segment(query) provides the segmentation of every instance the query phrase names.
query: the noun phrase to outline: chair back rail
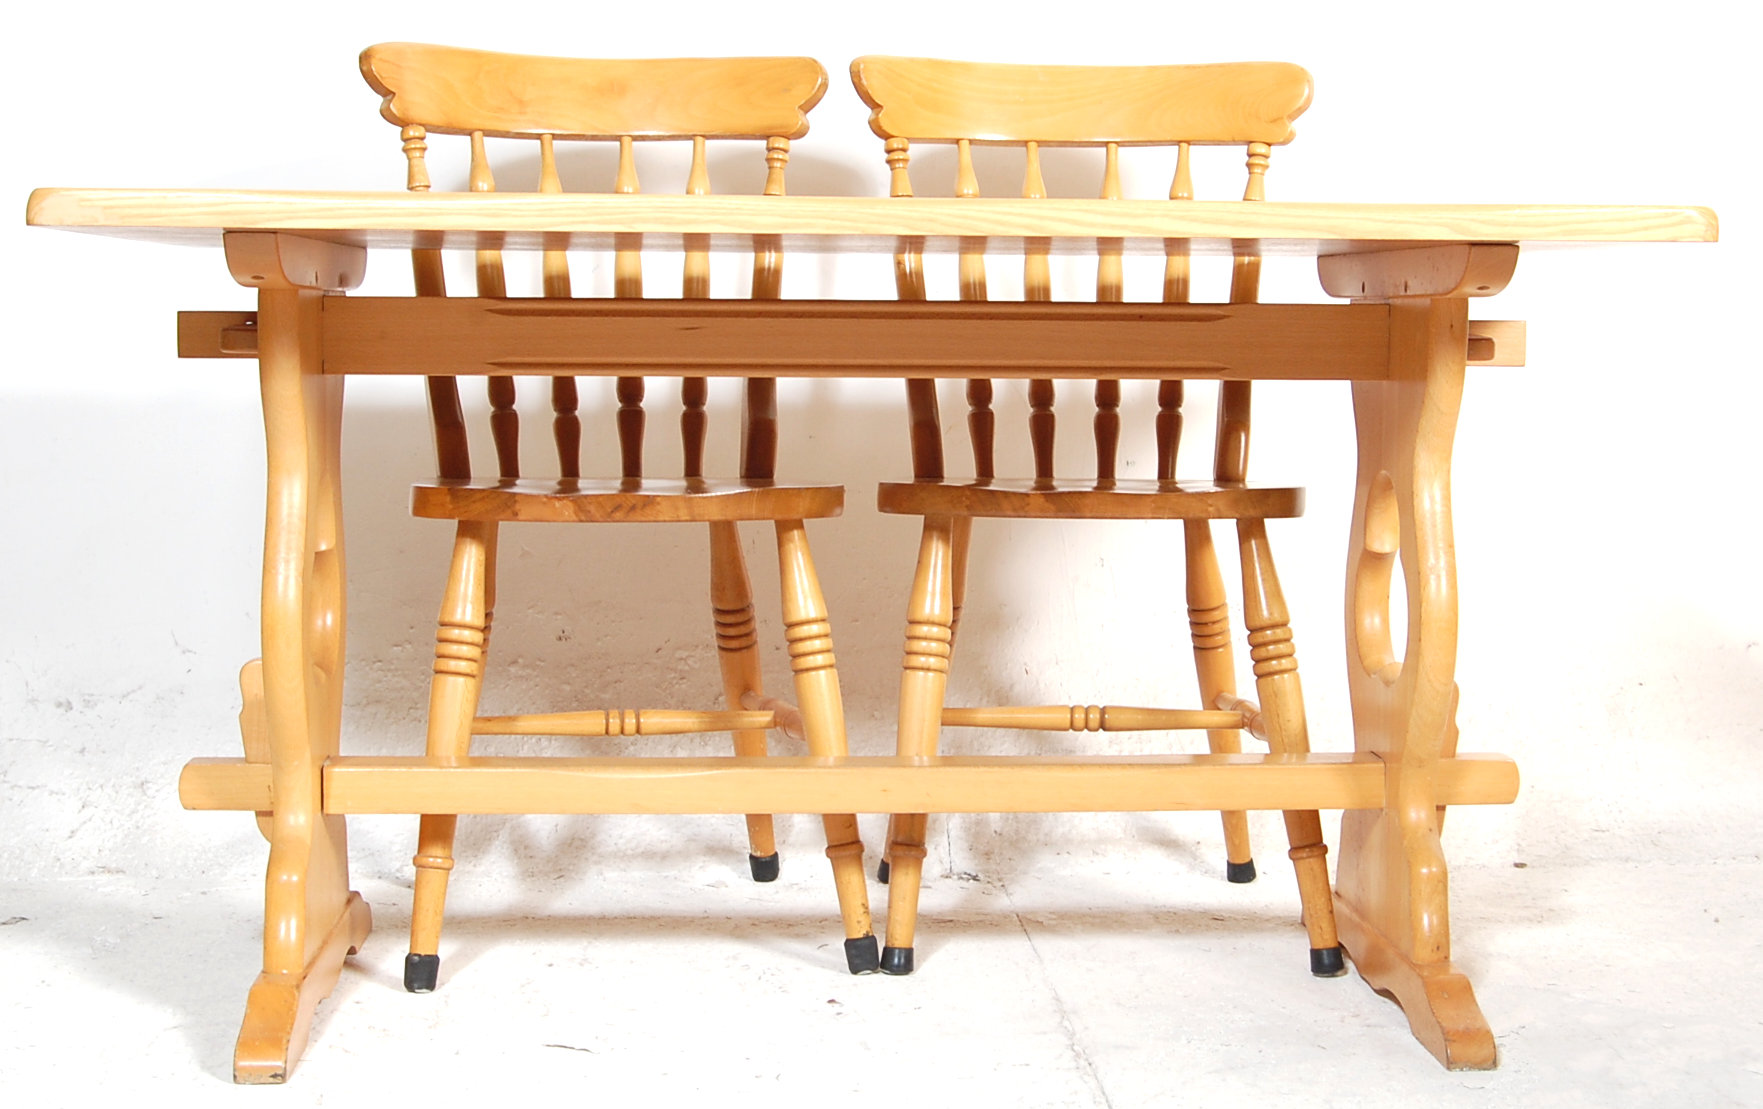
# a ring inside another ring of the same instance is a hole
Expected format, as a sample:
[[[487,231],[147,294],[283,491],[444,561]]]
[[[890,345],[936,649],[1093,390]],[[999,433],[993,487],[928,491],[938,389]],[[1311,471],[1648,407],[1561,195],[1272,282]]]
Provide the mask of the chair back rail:
[[[1306,70],[1286,63],[1127,67],[1033,66],[870,56],[852,62],[852,80],[871,112],[870,127],[884,140],[893,196],[913,196],[909,167],[912,142],[953,144],[957,147],[956,196],[980,196],[972,149],[975,144],[1008,144],[1024,149],[1024,198],[1047,196],[1040,155],[1042,146],[1099,146],[1105,151],[1100,199],[1121,198],[1120,147],[1154,145],[1177,147],[1177,164],[1168,196],[1172,201],[1193,200],[1191,145],[1243,145],[1248,153],[1244,200],[1262,201],[1271,147],[1293,138],[1292,122],[1310,103],[1311,83]],[[1242,481],[1247,463],[1251,385],[1246,381],[1221,383],[1213,477],[1222,481]],[[944,479],[940,416],[933,382],[907,383],[915,477],[923,481]],[[1121,426],[1119,381],[1104,378],[1095,382],[1093,430],[1098,485],[1115,481]],[[992,381],[977,378],[967,383],[968,427],[976,480],[996,478]],[[1037,480],[1054,478],[1055,390],[1052,380],[1032,380],[1028,392],[1028,428]],[[1183,383],[1159,382],[1155,423],[1158,479],[1173,480],[1182,427]],[[1098,240],[1096,300],[1118,303],[1125,295],[1120,241]],[[1162,300],[1173,304],[1190,302],[1189,245],[1172,239],[1167,242]],[[1048,244],[1031,240],[1024,247],[1024,297],[1031,302],[1052,299]],[[959,287],[962,300],[987,299],[984,250],[964,242],[959,261]],[[1260,257],[1245,246],[1234,258],[1230,301],[1252,303],[1258,295]],[[922,257],[908,249],[895,256],[897,292],[900,299],[925,299]]]
[[[636,141],[679,140],[693,144],[686,193],[707,196],[711,190],[706,146],[711,139],[762,140],[766,165],[764,195],[782,196],[791,140],[807,132],[806,114],[824,94],[827,79],[821,65],[809,58],[599,60],[533,57],[408,43],[371,46],[361,56],[362,75],[382,98],[382,116],[401,127],[410,191],[429,191],[428,135],[464,135],[470,138],[469,188],[476,193],[496,190],[485,137],[533,139],[540,145],[540,193],[563,192],[554,146],[557,139],[617,142],[618,156],[613,192],[639,193],[634,145]],[[755,378],[745,382],[740,466],[743,479],[773,478],[777,440],[774,380]],[[463,480],[472,477],[468,440],[456,380],[436,375],[427,381],[440,478]],[[642,478],[646,419],[644,378],[624,375],[616,379],[616,427],[623,478]],[[560,375],[551,384],[552,430],[559,478],[581,477],[581,430],[576,379]],[[519,421],[513,377],[488,377],[491,432],[501,479],[519,478]],[[685,378],[681,388],[682,475],[689,479],[703,477],[708,390],[704,378]],[[619,236],[614,245],[614,296],[634,299],[644,295],[641,236]],[[752,291],[754,298],[775,299],[781,294],[782,241],[770,237],[755,244]],[[708,239],[692,235],[685,244],[682,296],[693,299],[711,296]],[[447,295],[440,250],[415,250],[412,255],[418,296]],[[477,296],[507,296],[501,251],[479,250],[476,256]],[[543,296],[562,299],[572,296],[568,255],[559,249],[543,253]]]
[[[1050,66],[950,61],[941,59],[865,56],[851,63],[852,80],[871,111],[870,124],[878,137],[942,143],[965,141],[1017,145],[1030,140],[1043,145],[1171,145],[1176,140],[1204,144],[1282,144],[1294,137],[1291,122],[1309,106],[1311,91],[1310,75],[1298,65],[1268,62],[1124,67]]]
[[[824,69],[813,59],[797,57],[708,59],[590,59],[537,57],[413,43],[390,43],[369,47],[360,58],[364,78],[383,98],[382,115],[397,126],[419,125],[432,132],[463,135],[479,132],[492,137],[535,138],[548,133],[558,138],[615,141],[628,137],[641,140],[699,136],[709,139],[800,138],[808,132],[807,114],[827,88]]]

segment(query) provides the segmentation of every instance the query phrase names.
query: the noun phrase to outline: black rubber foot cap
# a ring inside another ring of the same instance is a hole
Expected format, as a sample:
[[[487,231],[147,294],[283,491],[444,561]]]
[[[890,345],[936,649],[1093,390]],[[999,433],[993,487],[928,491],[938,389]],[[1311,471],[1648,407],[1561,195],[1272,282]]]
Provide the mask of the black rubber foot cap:
[[[848,967],[851,974],[867,974],[879,970],[880,960],[878,949],[878,939],[873,935],[844,940],[844,944]]]
[[[889,883],[890,875],[891,872],[889,863],[885,858],[878,863],[876,874],[878,882],[885,885]]]
[[[1331,948],[1310,949],[1311,973],[1318,977],[1336,977],[1344,975],[1346,971],[1343,949],[1339,945]]]
[[[1255,865],[1252,859],[1241,863],[1227,861],[1227,881],[1234,884],[1246,884],[1254,881],[1257,876]]]
[[[749,855],[750,868],[752,879],[756,882],[764,883],[776,881],[780,872],[780,862],[779,855],[775,852],[766,856]]]
[[[914,950],[910,947],[884,947],[881,953],[880,968],[883,973],[891,975],[903,975],[912,974],[914,967]]]
[[[439,959],[437,954],[418,954],[412,953],[407,955],[404,972],[404,984],[407,991],[414,993],[424,993],[431,992],[437,987]]]

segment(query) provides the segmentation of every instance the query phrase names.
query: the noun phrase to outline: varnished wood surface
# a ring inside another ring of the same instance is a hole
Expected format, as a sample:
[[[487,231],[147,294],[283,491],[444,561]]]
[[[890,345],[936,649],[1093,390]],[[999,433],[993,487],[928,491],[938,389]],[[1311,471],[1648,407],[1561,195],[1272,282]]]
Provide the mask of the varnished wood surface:
[[[1027,65],[871,55],[858,58],[849,65],[853,84],[871,110],[870,127],[878,136],[916,141],[1035,142],[1044,145],[1113,143],[1122,144],[1168,144],[1173,136],[1192,143],[1285,143],[1293,137],[1291,122],[1311,103],[1311,76],[1297,64],[1274,62],[1144,66]]]
[[[1503,290],[1512,277],[1518,258],[1518,248],[1512,244],[1456,244],[1444,246],[1415,247],[1322,257],[1317,264],[1324,289],[1333,296],[1385,300],[1395,297],[1489,297]]]
[[[1303,754],[1308,748],[1292,636],[1265,539],[1264,519],[1301,512],[1302,491],[1246,487],[1251,378],[1233,376],[1218,390],[1216,458],[1212,483],[1174,482],[1184,372],[1171,366],[1158,386],[1158,481],[1117,480],[1122,395],[1114,367],[1099,367],[1092,392],[1093,479],[1055,480],[1058,388],[1048,375],[1030,380],[1028,429],[1034,461],[1033,480],[996,481],[994,388],[983,366],[975,366],[966,391],[975,482],[944,481],[934,395],[909,389],[916,482],[882,487],[880,509],[924,516],[924,543],[908,610],[898,747],[900,755],[935,754],[940,724],[1009,726],[1021,708],[947,711],[942,677],[925,681],[924,641],[952,641],[960,612],[972,519],[978,516],[1083,519],[1185,519],[1189,595],[1205,609],[1193,640],[1203,695],[1209,703],[1231,691],[1214,647],[1229,640],[1220,598],[1206,596],[1218,575],[1210,542],[1194,542],[1210,519],[1236,519],[1242,557],[1244,611],[1270,745],[1278,754]],[[1192,67],[1043,67],[875,57],[853,62],[851,77],[884,144],[893,199],[913,197],[910,167],[913,142],[956,143],[955,196],[974,201],[983,193],[972,150],[977,142],[1021,144],[1025,171],[1020,197],[1036,205],[1047,201],[1040,149],[1044,143],[1103,146],[1102,205],[1122,202],[1121,144],[1159,144],[1179,148],[1166,203],[1179,212],[1195,195],[1190,152],[1192,143],[1242,145],[1245,156],[1244,202],[1263,203],[1272,146],[1292,138],[1291,122],[1310,104],[1310,77],[1296,65],[1261,63]],[[1315,970],[1319,953],[1339,959],[1319,817],[1300,801],[1285,816]],[[907,860],[891,881],[886,950],[909,972],[924,848],[925,817],[898,814],[891,823],[888,858]],[[1100,235],[1095,241],[1097,302],[1117,309],[1125,294],[1122,243]],[[1165,238],[1163,300],[1189,313],[1191,243]],[[1229,301],[1234,308],[1256,303],[1261,255],[1256,243],[1236,239]],[[959,254],[962,301],[988,301],[986,240],[969,239]],[[1052,301],[1047,239],[1023,244],[1023,300]],[[1220,803],[1227,857],[1234,867],[1248,864],[1251,852],[1239,797]],[[898,297],[914,305],[924,300],[920,253],[908,238],[895,256]],[[1245,715],[1203,725],[1215,754],[1238,752]],[[1103,725],[1104,710],[1073,707],[1041,722],[1089,731]],[[1161,727],[1194,727],[1193,713],[1167,713]],[[1112,346],[1098,328],[1087,336],[1104,353]],[[1372,361],[1387,358],[1388,343],[1374,343]],[[950,607],[942,605],[944,564]],[[1290,361],[1309,362],[1301,350]]]
[[[324,300],[323,369],[325,374],[619,374],[638,366],[709,376],[775,375],[821,377],[878,375],[899,378],[964,377],[978,367],[997,378],[1185,377],[1230,379],[1379,380],[1389,376],[1388,307],[1380,305],[1002,303],[808,300],[766,301],[582,298],[564,305],[535,299],[329,297]],[[178,313],[178,354],[186,358],[256,358],[258,317],[252,312],[186,311]],[[1526,328],[1522,321],[1469,321],[1468,358],[1473,365],[1523,366]],[[765,419],[751,411],[744,459],[770,459],[776,424],[768,406]],[[765,378],[749,383],[770,390]],[[1173,459],[1160,452],[1160,468]]]
[[[1223,809],[1279,809],[1313,804],[1332,809],[1376,809],[1385,802],[1384,766],[1361,756],[1333,754],[1300,756],[1201,755],[1122,758],[946,757],[919,760],[894,757],[711,759],[470,759],[468,765],[445,766],[418,759],[338,758],[327,767],[326,796],[332,812],[352,814],[411,811],[565,813],[741,813],[751,804],[769,812],[885,812],[905,808],[915,812],[1196,811]],[[1508,802],[1517,794],[1517,766],[1502,757],[1457,758],[1439,772],[1455,802]]]
[[[816,252],[895,252],[898,236],[925,236],[925,251],[955,253],[961,236],[988,237],[993,251],[1022,251],[1022,238],[1051,238],[1051,250],[1093,253],[1097,236],[1121,238],[1126,252],[1163,254],[1165,238],[1196,239],[1195,249],[1229,253],[1231,239],[1254,239],[1269,253],[1325,254],[1377,248],[1382,244],[1715,241],[1719,224],[1713,211],[1700,207],[1526,204],[1466,205],[1190,201],[922,197],[622,196],[614,194],[507,194],[236,190],[41,188],[30,194],[26,223],[161,242],[215,246],[223,229],[299,231],[316,238],[375,247],[543,249],[560,247],[610,249],[614,233],[646,233],[660,237],[645,246],[681,250],[683,234],[708,234],[710,250],[751,251],[753,234],[781,236],[786,250]]]
[[[778,726],[777,713],[763,710],[710,711],[636,709],[611,709],[476,717],[470,724],[473,735],[532,735],[588,737],[680,735],[713,732],[735,732],[770,729]]]
[[[609,479],[520,479],[490,482],[447,482],[417,485],[412,490],[412,513],[419,517],[443,519],[560,522],[641,522],[722,521],[827,518],[841,514],[845,489],[836,485],[794,485],[773,487],[769,483],[719,479],[613,478]]]
[[[1400,1000],[1417,1038],[1450,1068],[1487,1068],[1496,1065],[1495,1042],[1466,978],[1452,968],[1448,858],[1442,841],[1438,770],[1456,750],[1458,693],[1455,681],[1459,603],[1451,506],[1451,456],[1466,374],[1467,300],[1406,298],[1392,303],[1392,360],[1398,372],[1392,381],[1354,384],[1359,463],[1346,578],[1347,675],[1357,751],[1375,753],[1391,767],[1390,792],[1382,809],[1343,815],[1335,892],[1346,947],[1366,982]],[[1398,588],[1404,593],[1408,632],[1399,653],[1391,636],[1390,596]]]
[[[1248,713],[1241,711],[1165,709],[1113,705],[1047,705],[1043,706],[1004,706],[985,708],[943,708],[942,723],[945,727],[982,727],[1067,732],[1139,731],[1173,729],[1238,729],[1246,726]]]
[[[1190,519],[1291,518],[1303,514],[1303,488],[1202,481],[1162,481],[1147,479],[1117,479],[1105,485],[1092,478],[1052,478],[1048,479],[995,479],[965,483],[927,482],[897,482],[880,484],[877,501],[881,513],[927,516],[952,515],[976,517],[1114,519]]]
[[[437,483],[416,486],[411,499],[417,516],[458,520],[458,540],[437,636],[427,755],[452,760],[468,755],[471,735],[508,730],[525,735],[733,730],[737,754],[763,756],[775,711],[606,711],[477,716],[494,608],[496,532],[501,522],[710,522],[712,534],[711,591],[725,694],[731,709],[761,695],[750,595],[734,521],[772,520],[777,534],[785,629],[799,704],[787,716],[814,755],[845,755],[844,721],[828,619],[802,520],[839,514],[844,492],[838,486],[788,487],[775,485],[776,409],[769,382],[750,382],[744,393],[740,481],[705,480],[708,382],[687,371],[679,390],[680,478],[644,475],[649,370],[671,373],[686,368],[642,355],[614,366],[619,477],[582,478],[580,397],[567,355],[551,367],[552,434],[558,479],[523,477],[515,365],[485,365],[497,480],[473,480],[455,365],[431,356],[445,337],[415,338],[407,316],[392,323],[395,344],[425,361],[439,463]],[[537,138],[540,196],[560,196],[565,186],[556,151],[558,139],[610,140],[618,148],[612,191],[625,199],[641,194],[635,140],[679,140],[692,148],[686,195],[700,201],[712,195],[708,140],[742,138],[765,167],[764,197],[782,197],[791,138],[807,132],[806,112],[825,91],[825,73],[812,58],[581,60],[509,55],[408,44],[388,44],[363,52],[362,74],[383,97],[382,114],[399,127],[410,193],[432,190],[431,141],[436,134],[468,134],[470,192],[500,196],[486,135]],[[417,850],[407,988],[419,992],[436,986],[443,910],[459,810],[424,811]],[[503,241],[476,243],[475,294],[521,320],[574,315],[569,258],[561,242],[547,241],[542,258],[543,296],[522,305],[508,299]],[[823,818],[852,971],[864,970],[861,948],[873,946],[856,818],[831,814]],[[616,299],[638,303],[646,295],[644,258],[657,244],[639,235],[614,234],[610,262]],[[679,293],[689,303],[707,302],[713,293],[706,237],[687,233]],[[781,292],[782,257],[775,243],[754,239],[752,297],[763,302]],[[440,251],[417,248],[413,254],[419,304],[447,302]],[[744,804],[751,858],[776,862],[776,842],[768,809]],[[223,240],[269,238],[280,236],[228,231]],[[362,343],[355,334],[339,350]]]
[[[1494,1042],[1449,954],[1448,904],[1437,822],[1446,804],[1512,801],[1517,771],[1505,760],[1455,757],[1455,598],[1449,537],[1448,434],[1428,425],[1456,418],[1451,379],[1481,346],[1508,344],[1511,330],[1478,338],[1457,309],[1390,326],[1384,372],[1359,375],[1362,461],[1393,484],[1390,534],[1357,519],[1347,621],[1359,752],[1352,756],[1177,756],[1166,766],[895,760],[631,760],[628,769],[601,761],[354,760],[337,757],[344,593],[335,449],[341,381],[324,379],[322,298],[294,290],[340,290],[360,280],[361,247],[513,249],[617,248],[620,235],[643,235],[642,249],[751,251],[761,250],[998,253],[1099,255],[1106,270],[1116,250],[1185,259],[1186,252],[1358,255],[1321,267],[1326,289],[1351,298],[1456,297],[1497,292],[1511,268],[1479,264],[1486,245],[1562,242],[1711,241],[1719,235],[1713,212],[1696,208],[1267,204],[1106,200],[762,198],[243,192],[212,190],[39,190],[27,209],[30,223],[166,242],[217,243],[223,232],[274,232],[261,268],[228,250],[240,282],[266,288],[261,333],[234,320],[213,345],[223,353],[262,354],[270,438],[271,509],[265,559],[263,696],[247,694],[246,759],[187,770],[181,788],[205,806],[273,811],[263,975],[254,989],[237,1056],[240,1077],[279,1081],[296,1058],[314,1007],[366,930],[365,906],[348,890],[341,812],[476,812],[474,797],[513,811],[745,811],[757,802],[788,812],[1322,807],[1350,809],[1340,868],[1342,933],[1362,975],[1400,999],[1419,1037],[1452,1066],[1491,1064]],[[797,528],[778,527],[783,566],[790,653],[813,752],[843,754],[830,634]],[[953,594],[909,615],[908,667],[917,648],[925,674],[945,667],[961,598],[958,569]],[[1376,633],[1387,625],[1388,570],[1398,549],[1405,572],[1442,596],[1411,597],[1410,641],[1401,662]],[[1285,618],[1278,598],[1245,603],[1259,673],[1286,646],[1264,632]],[[829,855],[855,863],[855,828],[828,824]],[[947,560],[965,559],[965,533],[940,522]],[[1381,512],[1384,488],[1367,472],[1360,489]],[[1263,697],[1269,729],[1280,732],[1281,704]],[[1190,612],[1199,619],[1214,607],[1190,592]],[[478,96],[469,80],[442,101]],[[1042,127],[1063,105],[1028,113]],[[505,134],[524,133],[515,108]]]
[[[324,367],[327,373],[579,374],[632,372],[841,377],[876,372],[897,376],[1068,376],[1276,378],[1380,379],[1388,375],[1388,308],[1381,305],[1196,305],[1048,303],[773,301],[583,298],[562,303],[541,299],[331,297],[325,300]]]
[[[799,756],[678,758],[604,757],[474,757],[456,760],[409,757],[332,757],[325,766],[324,811],[328,814],[443,812],[478,813],[739,813],[758,801],[766,811],[814,813],[831,810],[880,813],[906,807],[919,812],[1061,812],[1280,809],[1299,804],[1354,810],[1382,808],[1386,799],[1384,763],[1369,754],[1313,753],[1301,755],[979,756]],[[186,809],[249,810],[262,801],[266,775],[261,766],[240,759],[192,759],[180,777],[180,798]],[[1518,792],[1518,767],[1502,755],[1465,755],[1439,761],[1438,794],[1446,804],[1510,803]]]
[[[539,57],[416,43],[385,43],[366,48],[359,57],[362,76],[383,98],[382,115],[395,125],[420,125],[431,132],[535,137],[545,133],[560,138],[736,138],[799,137],[808,131],[807,113],[824,95],[828,78],[819,63],[808,57],[618,59]]]
[[[339,757],[326,764],[326,813],[404,813],[469,801],[459,812],[739,813],[755,789],[771,811],[814,813],[826,808],[879,813],[907,804],[923,812],[1134,811],[1202,811],[1223,806],[1280,809],[1293,800],[1351,810],[1380,808],[1384,803],[1383,764],[1373,756],[1336,753],[1298,755],[995,756],[851,756],[840,758],[801,756],[679,758],[592,757],[428,759],[387,757]],[[252,810],[269,790],[267,770],[243,759],[206,758],[187,762],[179,780],[179,799],[187,810]],[[1501,755],[1463,755],[1439,763],[1439,795],[1447,804],[1508,803],[1515,799],[1519,779],[1516,764]]]
[[[325,932],[310,962],[298,972],[277,972],[266,969],[255,979],[248,996],[246,1015],[235,1045],[233,1077],[238,1084],[281,1084],[304,1052],[316,1006],[330,994],[340,976],[345,957],[358,952],[371,930],[371,912],[365,900],[352,890]]]
[[[545,248],[610,244],[621,231],[649,232],[645,247],[680,247],[691,234],[707,235],[710,249],[751,250],[755,233],[808,250],[897,250],[900,236],[926,236],[922,249],[955,251],[959,236],[989,237],[988,250],[1033,251],[1040,236],[1051,249],[1092,254],[1098,237],[1123,237],[1127,249],[1162,253],[1165,239],[1197,238],[1197,249],[1227,250],[1233,238],[1292,253],[1364,252],[1377,260],[1324,272],[1346,295],[1387,293],[1419,277],[1430,295],[1473,295],[1485,281],[1473,263],[1456,280],[1443,254],[1422,259],[1404,247],[1586,241],[1713,241],[1718,224],[1707,209],[1552,206],[1311,205],[1118,201],[536,196],[41,190],[31,198],[30,222],[172,242],[217,243],[223,231],[299,230],[302,240],[343,245]],[[354,765],[335,756],[334,673],[341,648],[341,563],[325,523],[334,476],[321,459],[300,461],[275,481],[299,501],[286,522],[272,511],[265,595],[265,671],[273,762],[189,769],[180,787],[203,807],[275,808],[263,991],[255,990],[245,1029],[264,1051],[241,1044],[241,1067],[261,1058],[261,1078],[279,1079],[347,946],[331,942],[348,913],[340,834],[342,811],[476,811],[458,801],[504,792],[501,769],[474,760],[470,766]],[[1302,767],[1184,765],[1168,770],[1169,793],[1129,801],[1131,785],[1102,782],[1096,791],[1134,809],[1167,807],[1170,795],[1192,808],[1316,805],[1352,809],[1352,830],[1341,851],[1339,906],[1345,943],[1369,981],[1400,998],[1418,1036],[1450,1065],[1489,1066],[1492,1040],[1463,979],[1450,966],[1443,860],[1429,816],[1449,804],[1511,801],[1516,791],[1516,770],[1475,769],[1494,782],[1468,791],[1451,784],[1467,760],[1455,757],[1454,695],[1442,737],[1432,737],[1436,705],[1419,715],[1377,706],[1367,715],[1355,690],[1359,753],[1342,769],[1304,758]],[[635,770],[661,784],[634,786],[614,768],[526,766],[532,781],[517,786],[511,809],[581,811],[582,784],[610,768],[620,783],[594,795],[662,806],[648,811],[716,811],[703,798],[738,792],[745,809],[762,790],[777,789],[775,809],[802,811],[973,811],[976,797],[1008,796],[1030,811],[1106,808],[1052,766],[986,767],[978,782],[950,763],[878,770],[837,759],[806,774],[769,762],[753,773],[719,763],[701,783],[690,766],[641,760]],[[297,360],[302,378],[319,378],[320,311],[270,288],[259,334],[235,319],[213,345],[240,351],[248,344],[270,364]],[[1349,578],[1349,655],[1400,695],[1418,672],[1442,669],[1412,648],[1402,669],[1380,654],[1360,590]],[[330,450],[333,396],[314,380],[267,403],[281,421],[312,428],[320,455]],[[339,286],[355,275],[353,261],[320,249],[318,266],[282,253],[269,284]],[[799,677],[832,653],[818,606],[801,605],[790,641]],[[1408,377],[1436,358],[1391,328],[1391,395],[1415,392]],[[1439,639],[1454,659],[1454,621],[1411,603],[1410,634]],[[1404,487],[1396,501],[1401,546],[1435,547]],[[942,606],[937,627],[920,619],[927,674],[946,651],[951,615]],[[1460,313],[1434,329],[1474,359],[1477,340]],[[1383,453],[1398,460],[1426,437],[1403,424]],[[1355,541],[1370,558],[1397,541],[1355,524]],[[303,676],[315,682],[295,711],[275,704]],[[855,845],[854,828],[829,839],[844,858]],[[1165,771],[1128,771],[1147,791]],[[292,870],[289,848],[321,847]],[[1450,687],[1449,659],[1431,687]],[[1404,745],[1387,743],[1395,724],[1407,732]],[[309,493],[317,526],[304,527]]]

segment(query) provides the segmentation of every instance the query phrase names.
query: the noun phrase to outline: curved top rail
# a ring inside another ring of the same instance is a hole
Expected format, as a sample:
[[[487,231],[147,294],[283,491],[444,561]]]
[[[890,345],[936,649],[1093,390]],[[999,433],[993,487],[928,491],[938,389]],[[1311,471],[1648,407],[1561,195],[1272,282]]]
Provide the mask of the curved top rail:
[[[1312,79],[1305,69],[1291,63],[1263,62],[1152,66],[1061,66],[970,62],[867,55],[851,62],[851,77],[860,96],[871,109],[870,126],[878,136],[924,142],[1035,142],[1045,145],[1116,143],[1121,145],[1287,143],[1295,136],[1290,123],[1311,104]]]
[[[528,56],[415,43],[387,43],[368,47],[360,56],[361,73],[382,99],[381,115],[398,126],[417,125],[433,132],[511,137],[552,136],[577,139],[658,138],[799,138],[808,131],[807,112],[819,102],[827,87],[826,71],[815,59],[802,57],[631,59],[586,59]]]

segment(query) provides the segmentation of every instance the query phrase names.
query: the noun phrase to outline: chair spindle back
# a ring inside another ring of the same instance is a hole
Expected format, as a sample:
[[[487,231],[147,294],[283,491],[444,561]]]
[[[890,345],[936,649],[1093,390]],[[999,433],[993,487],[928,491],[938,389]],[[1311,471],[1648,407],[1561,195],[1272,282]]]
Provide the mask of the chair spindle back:
[[[972,149],[975,143],[1020,146],[1025,156],[1024,198],[1047,197],[1041,162],[1042,146],[1099,146],[1105,151],[1100,199],[1121,199],[1120,147],[1175,146],[1177,158],[1169,199],[1193,200],[1191,145],[1243,145],[1248,152],[1244,201],[1264,200],[1264,180],[1272,146],[1291,141],[1291,123],[1311,102],[1311,78],[1301,67],[1284,63],[1135,67],[1033,66],[871,56],[852,62],[851,78],[871,110],[870,127],[884,140],[893,196],[913,196],[908,168],[911,142],[954,144],[957,150],[956,196],[980,196]],[[1220,391],[1213,476],[1220,481],[1243,481],[1247,464],[1250,402],[1249,382],[1223,382]],[[915,476],[923,481],[945,478],[934,381],[909,381],[908,396]],[[1114,481],[1121,428],[1119,380],[1102,378],[1095,383],[1093,430],[1098,484]],[[968,426],[977,480],[996,477],[993,382],[980,378],[967,382]],[[1054,478],[1055,390],[1053,380],[1035,379],[1028,386],[1028,426],[1037,480]],[[1173,480],[1182,427],[1183,384],[1174,380],[1159,382],[1155,423],[1158,479]],[[1098,240],[1096,300],[1119,303],[1125,294],[1121,240]],[[1191,285],[1188,243],[1172,239],[1165,244],[1164,302],[1188,303]],[[1052,299],[1048,243],[1029,239],[1024,248],[1024,298],[1032,302]],[[987,299],[984,244],[962,243],[958,284],[963,301]],[[1260,258],[1250,247],[1240,247],[1234,259],[1231,302],[1254,302],[1258,293]],[[902,299],[925,299],[922,257],[914,250],[896,255],[897,295]]]
[[[470,191],[495,191],[485,138],[536,139],[540,149],[540,193],[563,192],[554,148],[557,139],[617,142],[618,156],[613,192],[639,193],[634,145],[639,140],[690,140],[692,153],[686,193],[709,195],[708,139],[763,140],[767,168],[763,195],[782,196],[791,140],[807,133],[806,114],[824,94],[827,76],[818,62],[808,58],[597,60],[521,56],[437,46],[393,42],[370,47],[361,54],[362,75],[382,98],[382,116],[401,127],[410,191],[430,190],[426,136],[437,133],[470,136]],[[777,438],[774,380],[754,378],[745,382],[740,476],[754,480],[774,477]],[[471,477],[468,439],[455,378],[437,376],[427,379],[440,478],[465,480]],[[616,378],[616,427],[623,478],[642,477],[646,381],[635,375]],[[552,429],[559,478],[580,478],[582,431],[575,378],[551,378]],[[509,375],[488,377],[491,430],[502,480],[521,477],[515,383]],[[687,479],[703,477],[708,391],[704,378],[685,378],[681,390],[682,473]],[[644,295],[641,235],[614,237],[614,296],[637,299]],[[770,237],[755,244],[752,296],[772,300],[781,295],[782,240]],[[708,239],[692,235],[685,244],[682,296],[707,299],[711,294]],[[417,296],[446,296],[441,251],[423,248],[412,252]],[[507,295],[503,258],[497,249],[476,252],[476,295],[498,299]],[[547,299],[572,297],[568,254],[559,248],[543,251],[542,290]]]

